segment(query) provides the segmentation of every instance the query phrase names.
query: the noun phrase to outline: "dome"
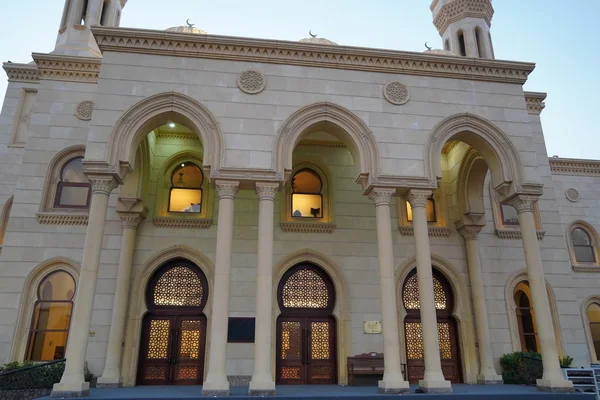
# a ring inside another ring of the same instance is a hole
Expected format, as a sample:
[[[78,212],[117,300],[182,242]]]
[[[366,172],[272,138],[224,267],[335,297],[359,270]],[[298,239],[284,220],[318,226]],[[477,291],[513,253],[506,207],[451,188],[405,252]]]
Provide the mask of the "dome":
[[[441,55],[453,56],[457,56],[458,55],[452,52],[452,51],[440,49],[433,49],[431,50],[426,50],[422,53],[430,54]]]
[[[338,44],[325,38],[311,37],[310,38],[306,38],[299,40],[299,42],[315,44],[328,45],[336,45]]]
[[[186,33],[193,34],[207,34],[207,32],[192,26],[178,26],[176,27],[172,27],[165,30],[168,32]]]

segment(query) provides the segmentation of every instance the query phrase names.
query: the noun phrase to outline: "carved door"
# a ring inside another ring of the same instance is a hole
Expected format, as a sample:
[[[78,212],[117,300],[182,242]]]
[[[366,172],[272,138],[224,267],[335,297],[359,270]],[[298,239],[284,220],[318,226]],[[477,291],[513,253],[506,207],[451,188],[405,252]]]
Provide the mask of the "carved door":
[[[205,318],[192,316],[158,316],[148,315],[144,321],[140,359],[140,365],[138,369],[138,384],[145,385],[197,385],[202,384],[206,330]]]
[[[336,380],[335,343],[335,328],[334,321],[330,318],[298,317],[282,317],[278,319],[277,333],[277,383],[282,384],[335,384]]]

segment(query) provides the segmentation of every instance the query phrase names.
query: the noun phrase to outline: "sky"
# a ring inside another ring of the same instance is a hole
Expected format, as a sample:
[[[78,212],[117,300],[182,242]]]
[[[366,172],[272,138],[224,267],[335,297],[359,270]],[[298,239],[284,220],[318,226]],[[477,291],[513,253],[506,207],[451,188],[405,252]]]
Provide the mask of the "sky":
[[[600,110],[597,96],[600,91],[600,53],[597,49],[600,30],[597,18],[600,13],[600,0],[494,0],[495,12],[491,30],[496,59],[535,62],[536,68],[524,86],[524,90],[547,92],[546,107],[542,114],[542,122],[549,156],[600,159]],[[333,0],[325,1],[255,0],[251,1],[231,0],[208,1],[196,0],[129,0],[122,14],[121,26],[160,30],[185,24],[187,18],[199,28],[213,34],[287,40],[296,40],[307,37],[309,31],[343,45],[423,52],[426,40],[432,48],[442,48],[441,38],[433,25],[428,0]],[[0,25],[5,33],[0,38],[0,61],[31,62],[31,52],[49,52],[53,50],[65,0],[0,0]],[[0,94],[6,91],[6,75],[0,72]]]

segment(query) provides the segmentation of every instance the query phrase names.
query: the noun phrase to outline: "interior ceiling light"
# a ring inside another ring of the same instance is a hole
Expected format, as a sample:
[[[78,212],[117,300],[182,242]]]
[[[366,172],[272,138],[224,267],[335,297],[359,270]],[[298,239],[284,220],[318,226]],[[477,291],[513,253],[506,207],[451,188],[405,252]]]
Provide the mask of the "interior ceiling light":
[[[176,124],[172,122],[171,122],[167,125],[171,128],[175,128]]]

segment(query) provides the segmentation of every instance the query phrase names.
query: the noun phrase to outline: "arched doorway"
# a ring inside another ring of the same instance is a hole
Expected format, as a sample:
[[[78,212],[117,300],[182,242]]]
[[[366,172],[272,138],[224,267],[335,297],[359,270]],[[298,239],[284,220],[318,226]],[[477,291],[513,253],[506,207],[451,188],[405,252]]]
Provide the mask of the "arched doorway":
[[[321,268],[309,263],[301,263],[289,269],[283,276],[280,281],[277,292],[278,302],[281,313],[277,320],[276,358],[276,379],[278,384],[337,384],[336,349],[336,325],[332,314],[335,303],[335,294],[333,284],[329,276]]]
[[[206,278],[200,269],[194,264],[186,260],[179,259],[170,261],[158,269],[151,278],[146,289],[146,302],[148,311],[143,319],[137,381],[138,385],[168,385],[172,384],[183,385],[198,385],[202,383],[206,334],[206,316],[202,313],[208,297],[208,286]]]
[[[440,355],[443,373],[446,380],[456,383],[461,383],[461,366],[456,323],[452,315],[453,311],[453,295],[450,285],[443,275],[433,268],[433,277],[434,300],[436,311]],[[402,300],[407,313],[404,322],[408,377],[409,383],[416,383],[424,377],[425,366],[424,361],[424,346],[420,313],[420,306],[418,280],[415,268],[405,279],[402,290]]]

